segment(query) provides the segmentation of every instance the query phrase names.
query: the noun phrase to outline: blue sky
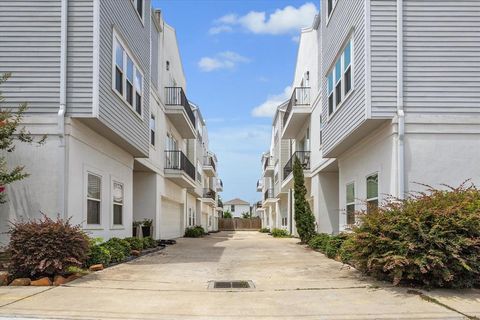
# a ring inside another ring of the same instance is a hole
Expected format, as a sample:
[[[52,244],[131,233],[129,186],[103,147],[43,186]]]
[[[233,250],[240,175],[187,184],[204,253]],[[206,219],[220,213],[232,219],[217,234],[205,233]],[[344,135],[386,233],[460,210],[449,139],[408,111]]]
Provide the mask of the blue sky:
[[[224,183],[223,200],[238,197],[250,202],[260,200],[261,196],[256,190],[256,182],[261,176],[261,153],[269,149],[272,117],[275,106],[286,99],[293,76],[298,44],[298,35],[301,27],[310,26],[319,5],[318,1],[248,0],[153,0],[153,6],[162,10],[164,19],[176,29],[184,69],[187,80],[187,97],[200,106],[203,115],[207,122],[210,140],[210,147],[217,155],[219,162],[219,174]]]

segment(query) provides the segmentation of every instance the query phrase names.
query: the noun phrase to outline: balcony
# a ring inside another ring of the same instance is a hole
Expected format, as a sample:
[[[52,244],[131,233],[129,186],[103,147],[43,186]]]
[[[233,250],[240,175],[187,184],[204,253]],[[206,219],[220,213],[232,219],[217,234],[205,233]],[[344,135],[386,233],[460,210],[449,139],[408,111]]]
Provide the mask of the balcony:
[[[287,107],[283,120],[283,124],[282,139],[292,139],[296,137],[298,133],[302,128],[305,124],[311,112],[311,104],[310,87],[296,87],[293,92]]]
[[[203,166],[203,170],[208,177],[214,177],[216,172],[216,163],[214,157],[210,155],[204,157]]]
[[[209,188],[204,188],[203,190],[202,201],[213,206],[216,206],[217,202],[216,201],[216,192],[213,190]]]
[[[284,167],[283,178],[284,180],[287,179],[292,172],[295,159],[296,158],[298,158],[304,170],[310,170],[310,151],[296,151],[291,157]]]
[[[263,188],[263,182],[262,180],[258,180],[257,183],[257,192],[261,192]]]
[[[268,157],[264,157],[263,170],[263,176],[268,177],[273,176],[274,172],[274,169],[273,158],[269,156]]]
[[[274,189],[272,188],[268,188],[264,193],[264,203],[273,202],[275,201],[274,193]]]
[[[165,177],[171,180],[178,185],[183,188],[195,188],[196,184],[195,179],[195,167],[183,152],[178,150],[166,150],[165,153]]]
[[[195,116],[192,109],[190,104],[182,88],[180,87],[165,87],[165,104],[166,106],[165,111],[166,115],[184,139],[193,139],[196,137],[195,120]]]
[[[220,179],[216,180],[218,181],[217,184],[217,192],[222,192],[223,190],[223,181]]]

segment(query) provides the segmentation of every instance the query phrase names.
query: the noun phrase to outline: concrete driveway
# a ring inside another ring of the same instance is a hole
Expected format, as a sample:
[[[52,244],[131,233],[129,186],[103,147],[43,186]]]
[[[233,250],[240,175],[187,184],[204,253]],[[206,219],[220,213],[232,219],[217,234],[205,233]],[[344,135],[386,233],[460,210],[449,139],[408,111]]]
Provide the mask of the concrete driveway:
[[[397,288],[362,277],[358,272],[298,244],[298,239],[275,239],[267,235],[254,232],[223,232],[200,239],[179,239],[177,244],[157,253],[85,277],[62,287],[50,288],[0,288],[0,317],[36,317],[44,319],[263,319],[473,319],[480,315],[480,291],[436,291],[421,295],[410,292],[405,288]],[[251,280],[256,285],[254,289],[223,290],[207,289],[210,280]]]

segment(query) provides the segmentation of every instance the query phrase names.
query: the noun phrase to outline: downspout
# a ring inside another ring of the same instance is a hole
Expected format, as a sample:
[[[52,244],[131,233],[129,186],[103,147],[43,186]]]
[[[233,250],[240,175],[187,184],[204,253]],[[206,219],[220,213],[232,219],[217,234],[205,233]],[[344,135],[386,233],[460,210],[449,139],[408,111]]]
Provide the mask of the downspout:
[[[403,92],[403,0],[397,0],[397,110],[398,130],[397,157],[398,191],[397,196],[399,199],[403,199],[405,195],[405,148],[404,144],[405,136],[405,118]]]
[[[59,143],[59,186],[58,201],[60,213],[64,218],[68,218],[66,210],[67,206],[66,203],[67,199],[66,195],[67,181],[66,183],[67,176],[66,169],[67,171],[66,161],[67,153],[66,155],[65,126],[66,100],[67,58],[67,40],[68,34],[67,30],[68,24],[68,0],[62,0],[61,5],[61,17],[60,62],[60,87],[59,108],[57,116]]]

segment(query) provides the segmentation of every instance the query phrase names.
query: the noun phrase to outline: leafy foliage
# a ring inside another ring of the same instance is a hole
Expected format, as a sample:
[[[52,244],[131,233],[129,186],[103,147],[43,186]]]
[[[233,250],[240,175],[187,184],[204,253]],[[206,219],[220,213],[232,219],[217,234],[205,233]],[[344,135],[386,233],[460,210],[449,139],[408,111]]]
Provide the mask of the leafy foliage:
[[[290,235],[287,230],[277,228],[273,228],[275,229],[272,229],[271,234],[274,237],[283,238],[290,237]]]
[[[86,263],[87,268],[88,267],[92,265],[98,264],[102,264],[107,267],[110,263],[112,259],[110,252],[106,247],[98,244],[94,244],[90,246],[88,256]]]
[[[294,186],[294,194],[295,200],[294,204],[295,210],[295,217],[296,227],[300,238],[303,243],[307,243],[315,234],[315,219],[312,213],[310,206],[306,200],[306,196],[307,192],[305,185],[304,179],[303,168],[298,158],[295,157],[293,168]]]
[[[330,239],[330,235],[325,233],[321,233],[316,235],[308,242],[309,247],[310,247],[315,250],[322,251],[320,252],[325,252],[326,247],[328,242]]]
[[[111,262],[121,262],[130,256],[131,248],[130,249],[130,244],[126,240],[113,237],[106,242],[102,243],[101,245],[109,251],[111,258]]]
[[[58,218],[54,220],[43,215],[39,220],[19,221],[11,224],[9,231],[10,237],[9,250],[11,254],[10,272],[17,277],[28,277],[51,276],[65,272],[69,266],[81,266],[86,262],[89,245],[88,239],[79,225],[71,225],[69,219],[66,220]]]
[[[123,239],[129,243],[131,250],[136,250],[141,251],[143,248],[144,250],[144,242],[142,239],[135,237],[128,237],[128,238]]]
[[[151,237],[144,237],[142,240],[143,244],[143,248],[147,249],[148,248],[155,248],[157,246],[157,242]]]
[[[268,228],[261,228],[259,231],[259,232],[264,233],[270,233],[270,229]]]
[[[229,219],[233,218],[233,217],[230,211],[226,210],[228,211],[224,211],[223,214],[223,218],[231,218]]]
[[[361,216],[361,225],[354,229],[354,237],[348,243],[348,252],[351,256],[351,260],[356,267],[378,278],[391,280],[395,285],[402,283],[411,283],[424,285],[430,287],[472,287],[480,285],[480,192],[473,186],[468,187],[461,185],[460,187],[441,190],[430,188],[425,192],[410,196],[404,200],[392,201],[377,209]]]
[[[249,219],[253,218],[253,216],[251,212],[243,212],[242,214],[242,218],[245,219]]]
[[[330,236],[327,242],[326,243],[324,252],[327,257],[332,258],[336,258],[338,255],[343,243],[350,237],[349,234],[345,233],[341,233],[337,235]]]
[[[195,238],[202,237],[205,233],[203,227],[199,226],[194,226],[196,227],[186,228],[184,237]]]
[[[14,111],[5,108],[0,105],[0,151],[13,152],[15,149],[15,143],[17,140],[21,142],[28,143],[34,142],[34,139],[31,135],[24,127],[19,128],[20,124],[23,120],[24,114],[27,109],[27,104],[22,104]],[[6,201],[5,186],[28,177],[28,173],[25,173],[24,166],[18,165],[13,168],[9,168],[4,154],[0,158],[0,203],[5,203]],[[0,85],[7,81],[11,74],[7,73],[0,76]],[[40,145],[44,143],[46,139],[45,135],[35,142]],[[0,91],[0,93],[0,104],[5,100]]]

